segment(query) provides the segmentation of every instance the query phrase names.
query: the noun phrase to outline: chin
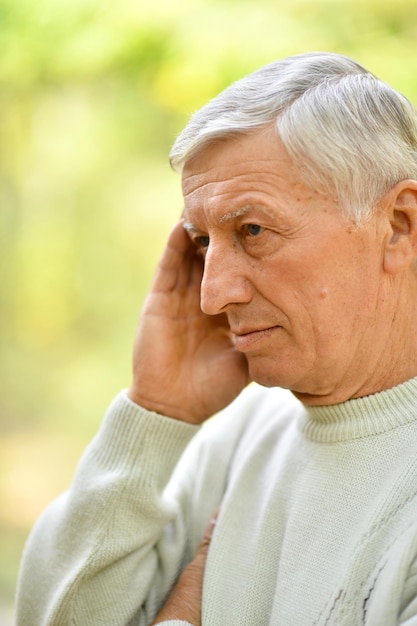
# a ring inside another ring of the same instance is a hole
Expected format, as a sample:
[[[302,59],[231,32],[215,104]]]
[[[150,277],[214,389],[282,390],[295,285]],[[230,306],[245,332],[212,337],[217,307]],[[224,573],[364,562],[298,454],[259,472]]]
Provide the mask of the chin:
[[[248,359],[248,367],[251,380],[265,387],[278,387],[292,390],[294,382],[294,377],[288,375],[288,370],[283,372],[275,366],[271,365],[271,362],[267,363],[263,363],[256,359],[252,362]]]
[[[248,358],[248,367],[251,380],[265,387],[277,387],[290,390],[297,398],[306,403],[316,403],[318,398],[324,394],[326,396],[329,391],[310,376],[306,367],[297,367],[297,363],[291,362],[285,363],[284,359],[270,358],[266,359],[257,357],[259,358]]]
[[[290,390],[296,398],[306,405],[311,406],[334,404],[344,402],[352,397],[357,397],[348,393],[349,390],[345,388],[345,385],[339,385],[331,378],[326,378],[323,371],[318,380],[316,376],[310,376],[308,371],[304,367],[302,371],[296,369],[289,364],[284,368],[281,360],[278,368],[275,360],[254,359],[250,362],[248,358],[249,372],[251,380],[265,387],[277,387]]]

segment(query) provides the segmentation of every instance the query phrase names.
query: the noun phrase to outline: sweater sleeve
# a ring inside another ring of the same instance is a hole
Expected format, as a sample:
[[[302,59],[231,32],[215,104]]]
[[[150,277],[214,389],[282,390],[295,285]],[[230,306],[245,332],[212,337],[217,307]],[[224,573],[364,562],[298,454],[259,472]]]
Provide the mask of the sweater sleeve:
[[[399,626],[417,626],[417,557],[412,563],[402,592],[404,608],[401,613],[399,621]]]
[[[198,429],[193,426],[146,411],[129,400],[123,392],[115,399],[104,420],[102,427],[82,458],[71,489],[52,503],[34,526],[23,555],[17,593],[17,625],[70,626],[100,625],[141,626],[151,622],[183,564],[187,532],[178,494],[171,488],[168,495],[165,488],[181,454]],[[180,621],[172,621],[171,626],[185,625]]]

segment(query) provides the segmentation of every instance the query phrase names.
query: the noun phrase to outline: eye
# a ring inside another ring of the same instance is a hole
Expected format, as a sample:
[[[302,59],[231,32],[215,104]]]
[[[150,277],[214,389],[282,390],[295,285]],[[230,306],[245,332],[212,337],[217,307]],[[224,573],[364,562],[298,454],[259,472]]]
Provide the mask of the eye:
[[[195,243],[197,247],[203,249],[208,247],[209,245],[209,236],[205,235],[201,235],[203,236],[198,236],[193,238],[193,242]]]
[[[246,234],[247,234],[251,237],[255,237],[260,234],[265,230],[262,226],[255,224],[248,224],[244,226],[245,235]]]

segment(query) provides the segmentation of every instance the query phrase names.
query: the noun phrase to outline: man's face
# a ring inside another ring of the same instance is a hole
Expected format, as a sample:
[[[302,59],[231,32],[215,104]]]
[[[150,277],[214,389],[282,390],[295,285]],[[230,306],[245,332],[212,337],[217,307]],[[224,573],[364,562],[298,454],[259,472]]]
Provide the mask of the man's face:
[[[201,308],[207,315],[226,314],[238,350],[246,355],[252,379],[266,386],[280,386],[288,388],[307,403],[323,405],[370,392],[377,377],[378,352],[384,348],[378,344],[378,305],[383,299],[382,241],[385,235],[376,216],[360,228],[342,219],[332,199],[310,188],[300,180],[298,173],[273,129],[266,129],[250,135],[217,143],[208,147],[187,163],[183,173],[184,215],[189,236],[200,248],[205,259],[201,291]]]

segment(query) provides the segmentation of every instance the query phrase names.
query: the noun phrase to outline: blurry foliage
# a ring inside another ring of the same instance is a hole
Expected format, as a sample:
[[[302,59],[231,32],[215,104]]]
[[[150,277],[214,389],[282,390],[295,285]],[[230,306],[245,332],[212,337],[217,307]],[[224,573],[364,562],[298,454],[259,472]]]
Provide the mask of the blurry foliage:
[[[118,389],[129,384],[131,347],[139,312],[168,229],[181,211],[180,182],[166,162],[170,145],[190,113],[233,80],[278,57],[310,50],[334,50],[354,57],[417,102],[417,4],[412,0],[293,0],[289,3],[275,0],[119,0],[0,0],[0,535],[0,600],[10,604],[24,535],[44,505],[70,481],[77,456],[98,425],[105,406]]]

